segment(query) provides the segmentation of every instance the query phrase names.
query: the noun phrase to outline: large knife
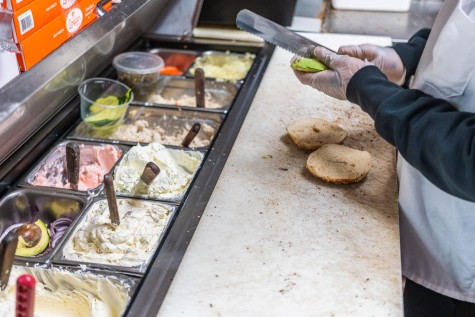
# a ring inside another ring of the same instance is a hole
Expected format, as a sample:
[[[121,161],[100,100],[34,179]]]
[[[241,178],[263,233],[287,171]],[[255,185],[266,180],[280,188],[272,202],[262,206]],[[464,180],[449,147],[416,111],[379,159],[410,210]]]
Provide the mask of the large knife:
[[[333,52],[334,51],[322,45],[302,36],[280,25],[246,9],[239,11],[236,19],[236,23],[239,28],[257,36],[274,45],[278,46],[298,55],[309,58],[314,57],[313,52],[309,48],[317,46],[323,47]]]

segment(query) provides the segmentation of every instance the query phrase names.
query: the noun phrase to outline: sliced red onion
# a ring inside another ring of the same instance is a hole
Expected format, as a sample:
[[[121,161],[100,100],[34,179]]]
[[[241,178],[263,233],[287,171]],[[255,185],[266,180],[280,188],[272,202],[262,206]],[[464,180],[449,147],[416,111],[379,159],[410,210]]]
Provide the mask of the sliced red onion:
[[[52,224],[51,222],[49,230],[50,238],[49,245],[47,249],[45,249],[42,253],[38,254],[38,256],[42,256],[47,254],[52,251],[52,250],[56,245],[57,243],[67,230],[68,228],[71,224],[73,220],[70,218],[66,217],[62,217],[55,220]]]

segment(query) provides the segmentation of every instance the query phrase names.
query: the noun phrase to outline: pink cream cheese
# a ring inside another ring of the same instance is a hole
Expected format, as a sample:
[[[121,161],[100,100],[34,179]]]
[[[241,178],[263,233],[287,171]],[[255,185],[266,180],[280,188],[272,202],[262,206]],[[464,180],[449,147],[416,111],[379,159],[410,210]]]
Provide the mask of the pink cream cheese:
[[[123,153],[118,147],[111,145],[90,145],[80,144],[80,168],[79,172],[80,176],[79,180],[78,189],[84,191],[88,189],[97,187],[103,180],[104,175],[108,173]],[[66,160],[66,149],[65,145],[61,145],[54,150],[41,164],[34,175],[29,178],[29,183],[36,186],[43,186],[69,189],[70,185],[67,179]]]

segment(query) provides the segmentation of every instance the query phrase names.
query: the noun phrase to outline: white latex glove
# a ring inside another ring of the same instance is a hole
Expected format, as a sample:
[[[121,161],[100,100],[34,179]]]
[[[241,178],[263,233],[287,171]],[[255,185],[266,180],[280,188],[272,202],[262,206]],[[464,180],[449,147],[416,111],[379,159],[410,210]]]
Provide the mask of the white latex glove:
[[[358,70],[367,65],[371,64],[360,59],[344,55],[339,55],[321,47],[316,47],[313,52],[316,58],[325,64],[325,65],[331,69],[315,73],[305,72],[294,70],[295,75],[302,84],[308,85],[328,95],[341,100],[346,100],[346,90],[349,82],[352,77]],[[292,60],[293,60],[299,56],[294,56]]]
[[[338,53],[343,55],[347,55],[358,58],[362,60],[367,60],[376,66],[387,76],[389,80],[396,84],[401,85],[404,83],[406,71],[401,59],[394,49],[389,47],[384,47],[367,44],[361,45],[353,45],[343,46],[339,48]]]

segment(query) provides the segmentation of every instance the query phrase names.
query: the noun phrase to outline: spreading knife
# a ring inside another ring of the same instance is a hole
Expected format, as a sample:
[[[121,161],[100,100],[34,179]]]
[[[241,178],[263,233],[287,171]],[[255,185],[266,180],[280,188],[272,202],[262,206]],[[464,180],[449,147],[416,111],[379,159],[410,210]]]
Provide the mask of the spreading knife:
[[[10,231],[4,238],[0,243],[0,290],[3,291],[7,287],[13,263],[18,242],[18,238],[15,232]]]
[[[315,46],[323,47],[333,52],[335,51],[300,35],[292,31],[249,10],[245,9],[239,12],[236,19],[236,24],[239,28],[257,36],[274,45],[278,46],[303,57],[311,58],[315,58],[312,51]]]

